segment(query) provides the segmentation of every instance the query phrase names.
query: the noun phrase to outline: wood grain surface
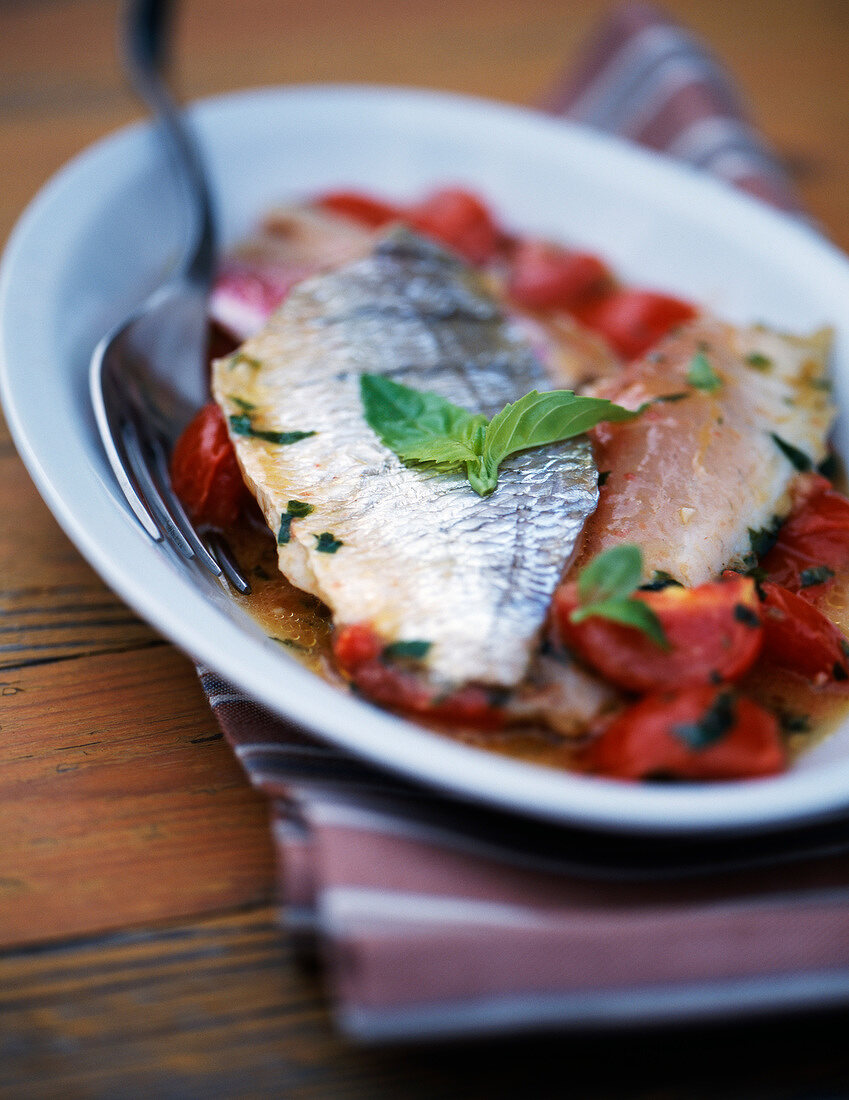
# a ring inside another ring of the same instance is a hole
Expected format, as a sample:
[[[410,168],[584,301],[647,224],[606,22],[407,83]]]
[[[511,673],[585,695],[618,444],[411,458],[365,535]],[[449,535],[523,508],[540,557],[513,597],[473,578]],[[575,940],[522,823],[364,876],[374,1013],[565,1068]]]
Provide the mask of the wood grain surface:
[[[0,1094],[12,1096],[288,1096],[294,1097],[577,1096],[597,1097],[848,1096],[849,1068],[842,1015],[619,1039],[568,1038],[376,1051],[352,1049],[334,1034],[316,973],[299,965],[275,922],[272,858],[264,803],[249,787],[215,727],[188,661],[132,614],[84,563],[44,507],[0,424]],[[531,104],[556,80],[609,4],[512,0],[315,0],[185,0],[176,44],[182,94],[193,97],[254,85],[332,80],[429,86]],[[671,0],[665,5],[721,55],[747,95],[754,119],[787,163],[810,210],[840,247],[849,249],[849,8],[844,0]],[[0,0],[0,242],[42,182],[84,146],[143,113],[124,88],[114,50],[117,5],[114,0]]]

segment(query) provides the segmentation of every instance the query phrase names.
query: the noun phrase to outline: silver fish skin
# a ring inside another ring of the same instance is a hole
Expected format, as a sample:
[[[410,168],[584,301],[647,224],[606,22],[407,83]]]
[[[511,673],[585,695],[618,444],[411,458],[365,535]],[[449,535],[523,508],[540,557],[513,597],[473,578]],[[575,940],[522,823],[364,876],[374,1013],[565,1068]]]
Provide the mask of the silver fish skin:
[[[367,622],[385,642],[424,641],[431,645],[420,665],[434,684],[451,687],[473,682],[509,689],[523,678],[535,648],[555,589],[575,551],[584,523],[597,503],[597,471],[587,437],[515,455],[500,468],[498,489],[488,498],[479,497],[460,474],[437,474],[407,467],[383,445],[364,419],[359,386],[363,372],[380,374],[488,416],[532,390],[552,388],[549,378],[518,326],[511,324],[480,278],[453,255],[400,227],[386,234],[368,257],[299,284],[260,333],[247,341],[236,355],[214,363],[213,392],[227,417],[249,411],[253,429],[315,432],[309,437],[283,447],[237,432],[231,434],[243,474],[275,533],[291,500],[309,503],[313,513],[288,521],[290,540],[279,546],[279,569],[293,584],[319,597],[331,609],[336,626]],[[340,545],[330,554],[319,549],[322,532]]]

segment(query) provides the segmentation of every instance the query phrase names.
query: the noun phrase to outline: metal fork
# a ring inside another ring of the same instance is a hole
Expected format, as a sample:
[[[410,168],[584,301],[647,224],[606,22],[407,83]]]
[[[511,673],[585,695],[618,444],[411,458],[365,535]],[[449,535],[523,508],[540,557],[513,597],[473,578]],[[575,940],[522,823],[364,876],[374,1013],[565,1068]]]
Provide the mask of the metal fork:
[[[197,531],[171,487],[167,459],[179,434],[209,395],[206,381],[207,305],[216,255],[215,231],[209,189],[199,153],[166,85],[164,76],[173,10],[173,0],[133,0],[125,6],[123,39],[126,69],[136,89],[156,117],[194,221],[193,243],[175,276],[150,296],[133,314],[101,339],[91,358],[89,377],[91,401],[105,452],[127,502],[144,530],[156,541],[169,543],[183,558],[194,559],[216,576],[224,575],[237,590],[248,593],[251,589],[222,536],[211,530]]]

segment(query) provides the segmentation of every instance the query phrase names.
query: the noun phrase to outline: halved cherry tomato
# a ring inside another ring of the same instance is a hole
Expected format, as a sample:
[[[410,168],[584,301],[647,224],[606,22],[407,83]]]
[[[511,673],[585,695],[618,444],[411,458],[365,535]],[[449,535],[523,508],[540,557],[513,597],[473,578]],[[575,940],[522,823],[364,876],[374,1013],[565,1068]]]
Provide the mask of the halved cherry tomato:
[[[655,292],[632,289],[621,289],[591,302],[585,306],[576,310],[576,315],[583,324],[604,336],[616,352],[628,360],[640,356],[677,325],[696,316],[695,307],[678,299]]]
[[[562,585],[555,596],[554,607],[560,634],[566,646],[613,683],[634,692],[659,691],[671,685],[682,687],[736,680],[755,662],[763,641],[756,587],[750,578],[737,577],[692,588],[671,586],[659,591],[638,591],[633,595],[652,609],[659,619],[671,648],[665,651],[640,630],[595,615],[575,624],[569,617],[578,605],[577,584]]]
[[[612,275],[601,260],[591,254],[569,251],[544,241],[525,239],[518,242],[511,258],[508,293],[515,302],[528,309],[537,310],[557,308],[571,310],[609,288],[612,282]]]
[[[216,403],[209,403],[201,409],[180,436],[173,451],[170,470],[172,486],[193,522],[218,527],[225,527],[235,522],[249,497],[228,433],[223,415]]]
[[[350,218],[372,228],[378,228],[401,217],[400,208],[362,193],[354,191],[337,191],[324,194],[316,200],[316,204],[321,208]]]
[[[847,658],[846,641],[838,628],[815,607],[799,595],[767,580],[761,584],[763,598],[761,614],[764,635],[763,656],[777,666],[793,671],[819,685],[849,679],[849,662]]]
[[[776,718],[752,701],[738,696],[728,687],[701,686],[673,692],[652,694],[624,710],[588,749],[585,762],[589,770],[605,776],[626,779],[670,777],[697,780],[720,780],[765,776],[782,772],[787,762]]]
[[[435,695],[432,687],[413,669],[408,669],[383,656],[384,644],[375,631],[367,624],[352,624],[338,629],[333,640],[334,654],[340,667],[351,679],[356,688],[371,700],[384,706],[438,720],[483,729],[498,729],[505,723],[502,709],[493,703],[490,694],[482,687],[470,685],[444,695]]]
[[[777,541],[760,562],[771,580],[811,601],[822,592],[831,580],[830,575],[849,566],[849,499],[834,490],[827,479],[817,474],[804,474],[797,477],[793,487],[793,504],[790,514],[779,530]]]
[[[420,202],[408,208],[403,217],[412,227],[450,246],[473,264],[482,264],[491,258],[496,250],[498,242],[498,230],[489,210],[478,197],[462,189],[447,188],[436,191]]]

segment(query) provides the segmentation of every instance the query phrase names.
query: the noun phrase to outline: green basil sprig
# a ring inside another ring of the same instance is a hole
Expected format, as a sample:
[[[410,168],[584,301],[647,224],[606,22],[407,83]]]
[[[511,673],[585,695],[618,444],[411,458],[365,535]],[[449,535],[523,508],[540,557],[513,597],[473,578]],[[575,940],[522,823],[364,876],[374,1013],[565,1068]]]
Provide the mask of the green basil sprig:
[[[605,399],[577,395],[567,389],[541,393],[534,391],[507,405],[490,420],[453,404],[436,394],[417,390],[392,381],[383,376],[365,373],[360,378],[361,397],[366,421],[385,445],[406,464],[424,466],[439,472],[464,470],[472,488],[481,496],[489,495],[497,486],[497,475],[500,464],[510,456],[530,448],[561,442],[585,432],[603,421],[628,421],[639,415],[643,407],[633,412]]]
[[[577,623],[594,616],[609,619],[640,630],[661,648],[669,649],[670,645],[656,614],[645,602],[631,597],[641,582],[643,570],[642,552],[637,545],[623,544],[611,548],[596,556],[580,573],[577,581],[579,606],[570,613],[570,620]]]

